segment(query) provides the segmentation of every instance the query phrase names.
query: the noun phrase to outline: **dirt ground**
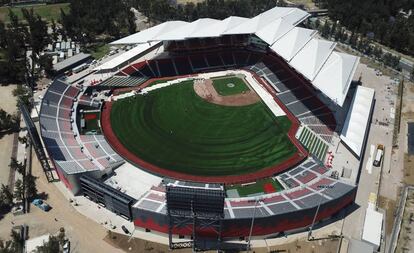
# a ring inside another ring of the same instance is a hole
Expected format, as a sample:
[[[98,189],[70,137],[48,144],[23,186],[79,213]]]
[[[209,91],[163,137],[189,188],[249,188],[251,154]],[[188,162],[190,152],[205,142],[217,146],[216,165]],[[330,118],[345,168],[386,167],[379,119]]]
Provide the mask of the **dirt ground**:
[[[9,177],[9,172],[10,168],[9,167],[11,154],[12,150],[13,140],[13,134],[7,134],[3,135],[0,135],[0,145],[1,149],[0,150],[0,185],[3,184],[7,185]],[[16,86],[14,85],[10,85],[8,86],[0,86],[0,108],[11,114],[15,113],[17,109],[16,106],[16,100],[12,93]]]
[[[378,200],[378,206],[384,210],[386,210],[386,214],[385,229],[386,234],[389,235],[391,234],[394,221],[394,215],[396,208],[396,201],[385,197],[383,196],[379,196],[377,202]]]
[[[414,225],[414,191],[410,191],[409,193],[408,191],[407,199],[402,221],[400,233],[396,250],[395,252],[398,253],[410,253],[414,252],[414,235],[413,231]]]
[[[300,241],[296,241],[291,243],[278,246],[274,246],[259,248],[253,248],[251,252],[260,253],[274,252],[297,253],[336,253],[338,248],[339,240],[337,239],[326,239],[310,242],[304,240]],[[148,252],[165,253],[170,252],[167,245],[163,245],[156,243],[146,241],[138,238],[134,238],[130,239],[129,236],[124,235],[115,233],[111,232],[113,233],[108,233],[104,240],[112,245],[117,248],[119,248],[127,252]],[[192,252],[191,249],[182,249],[180,250],[174,250],[174,252],[181,253],[188,253]]]
[[[404,156],[404,182],[407,184],[414,184],[414,156],[406,154]]]
[[[24,224],[29,225],[29,237],[33,238],[47,233],[56,234],[61,226],[65,228],[66,234],[71,241],[71,252],[113,252],[115,253],[124,251],[115,248],[104,241],[103,240],[107,233],[105,228],[101,225],[87,218],[75,210],[68,201],[53,183],[48,183],[38,161],[34,156],[32,172],[34,176],[38,177],[37,182],[38,191],[47,197],[46,201],[53,208],[47,213],[32,205],[31,204],[30,213],[22,215],[16,216],[10,213],[0,220],[0,238],[4,240],[9,239],[10,233],[12,226],[16,226]]]
[[[248,105],[256,103],[260,101],[260,97],[249,87],[250,89],[249,91],[239,94],[224,96],[219,95],[215,89],[211,80],[194,80],[194,89],[197,95],[201,97],[211,103],[228,106],[241,106]]]
[[[401,129],[405,129],[408,122],[414,122],[414,84],[409,82],[408,81],[405,85],[403,102],[402,115],[401,125],[402,125]],[[414,184],[414,155],[408,155],[407,150],[404,150],[404,175],[403,179],[406,184]],[[401,143],[403,150],[407,143]],[[408,134],[408,132],[404,132],[401,134]]]

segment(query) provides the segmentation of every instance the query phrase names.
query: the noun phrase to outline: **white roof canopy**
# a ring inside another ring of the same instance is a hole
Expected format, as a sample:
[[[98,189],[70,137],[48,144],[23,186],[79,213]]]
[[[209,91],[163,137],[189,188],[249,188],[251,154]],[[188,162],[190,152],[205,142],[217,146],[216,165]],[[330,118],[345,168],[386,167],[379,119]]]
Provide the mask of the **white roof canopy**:
[[[287,61],[289,61],[309,42],[317,33],[317,31],[303,28],[299,27],[296,27],[291,30],[284,36],[275,42],[271,47],[271,49],[281,56]]]
[[[375,93],[373,89],[361,86],[357,86],[356,90],[349,109],[341,134],[340,138],[359,158],[361,154],[365,138],[367,133],[369,120],[370,119],[371,109]]]
[[[132,44],[145,43],[149,41],[159,40],[158,37],[163,34],[167,32],[173,31],[180,28],[185,25],[189,24],[188,22],[180,21],[169,21],[164,23],[163,23],[144,30],[123,38],[113,42],[111,44],[117,45],[122,44]]]
[[[252,34],[257,32],[264,27],[277,20],[283,17],[287,18],[288,15],[294,15],[298,20],[303,20],[303,16],[310,16],[307,12],[300,10],[296,8],[280,7],[275,7],[254,17],[239,25],[225,32],[224,34]]]
[[[283,7],[275,7],[252,18],[247,18],[232,16],[222,20],[203,18],[190,23],[182,21],[169,21],[111,43],[112,44],[138,44],[153,41],[166,41],[183,40],[191,38],[219,37],[225,35],[254,34],[269,45],[272,50],[283,58],[294,68],[311,82],[317,88],[338,105],[342,106],[358,63],[358,57],[333,52],[336,43],[315,38],[316,31],[295,26],[297,26],[310,15],[306,12],[297,8]]]
[[[255,33],[257,36],[270,45],[279,39],[288,32],[293,29],[296,25],[300,23],[310,15],[304,11],[297,9],[295,9],[287,15],[283,17],[274,20],[266,24],[262,27],[258,27],[258,29]]]
[[[217,37],[222,36],[223,33],[228,30],[245,22],[250,19],[247,18],[235,16],[231,16],[221,21],[212,23],[192,33],[188,38],[198,38],[213,37]]]
[[[291,66],[304,75],[308,80],[313,81],[317,74],[332,52],[336,44],[336,43],[324,40],[313,38],[302,48],[290,62]]]
[[[192,34],[197,32],[202,29],[221,23],[221,21],[219,20],[207,18],[203,18],[187,24],[183,26],[179,29],[175,29],[170,32],[164,33],[157,37],[157,39],[162,40],[183,40],[187,38],[193,37]]]
[[[104,70],[113,69],[128,61],[132,59],[143,52],[147,50],[156,44],[157,43],[147,43],[143,44],[140,44],[128,51],[116,57],[109,61],[108,61],[97,67],[93,70]]]
[[[359,61],[358,57],[346,54],[335,52],[333,52],[329,57],[316,77],[313,82],[313,85],[327,96],[338,105],[342,106],[345,100],[347,94]]]

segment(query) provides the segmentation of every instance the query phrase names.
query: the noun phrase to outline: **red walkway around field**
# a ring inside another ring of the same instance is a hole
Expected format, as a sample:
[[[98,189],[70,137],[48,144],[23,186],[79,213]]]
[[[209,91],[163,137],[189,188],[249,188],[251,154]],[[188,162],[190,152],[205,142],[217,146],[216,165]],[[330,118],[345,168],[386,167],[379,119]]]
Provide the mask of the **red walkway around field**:
[[[295,137],[295,135],[299,126],[299,122],[278,99],[275,95],[275,93],[270,91],[271,88],[258,77],[255,73],[251,72],[257,81],[267,88],[269,93],[272,94],[275,100],[284,111],[292,123],[290,130],[288,132],[288,136],[291,141],[296,147],[298,151],[292,156],[280,164],[257,171],[253,173],[239,175],[219,176],[202,176],[192,175],[161,168],[155,165],[145,161],[127,149],[119,140],[113,131],[110,120],[112,102],[106,102],[103,107],[101,117],[101,124],[104,135],[108,142],[117,153],[130,162],[151,173],[180,180],[201,182],[208,183],[223,183],[228,184],[252,182],[258,179],[270,177],[274,175],[285,171],[302,162],[307,157],[308,153],[302,146]],[[151,82],[158,80],[158,78],[153,78]]]

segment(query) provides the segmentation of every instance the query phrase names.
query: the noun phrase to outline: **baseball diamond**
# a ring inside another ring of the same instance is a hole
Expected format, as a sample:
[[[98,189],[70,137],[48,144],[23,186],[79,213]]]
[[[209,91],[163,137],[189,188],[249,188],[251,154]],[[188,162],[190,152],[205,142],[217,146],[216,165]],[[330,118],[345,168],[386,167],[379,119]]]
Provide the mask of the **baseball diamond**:
[[[290,157],[295,153],[296,149],[287,136],[291,123],[286,116],[275,117],[261,101],[251,105],[237,107],[212,104],[198,96],[193,90],[193,81],[187,81],[182,83],[152,91],[145,95],[139,95],[114,102],[111,113],[111,122],[112,128],[120,142],[133,153],[145,160],[161,167],[185,173],[206,176],[215,176],[250,173],[282,162]]]
[[[281,236],[307,230],[317,222],[326,221],[354,202],[357,190],[359,160],[363,155],[374,102],[374,93],[371,89],[356,85],[352,81],[359,61],[358,57],[335,51],[335,43],[315,36],[316,32],[300,25],[309,15],[306,11],[294,8],[276,7],[252,18],[232,17],[222,20],[204,18],[192,22],[168,21],[111,43],[115,47],[129,49],[100,64],[81,80],[55,79],[44,93],[39,114],[40,134],[49,158],[63,184],[75,195],[83,195],[114,213],[127,219],[134,226],[146,232],[171,233],[180,237],[192,238],[193,232],[200,232],[187,223],[171,227],[167,205],[168,187],[222,191],[224,203],[221,238],[245,238],[249,236]],[[206,237],[218,236],[210,231],[204,231]]]

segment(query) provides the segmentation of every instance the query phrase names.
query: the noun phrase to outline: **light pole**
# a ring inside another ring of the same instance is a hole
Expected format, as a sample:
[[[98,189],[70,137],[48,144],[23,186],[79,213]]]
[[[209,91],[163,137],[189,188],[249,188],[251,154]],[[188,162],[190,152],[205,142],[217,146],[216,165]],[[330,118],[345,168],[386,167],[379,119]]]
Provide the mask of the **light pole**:
[[[311,236],[313,241],[314,237],[313,239],[312,235],[312,230],[317,217],[323,197],[321,196],[319,200],[317,208],[314,216],[313,219],[311,226],[309,228],[308,237],[308,241],[311,241]],[[320,189],[334,188],[334,186],[328,185],[318,185],[317,187]]]
[[[257,205],[259,201],[259,198],[256,198],[255,201],[254,209],[253,214],[252,220],[249,233],[247,248],[247,252],[250,252],[251,247],[250,242],[251,244],[251,238],[254,224],[256,212]]]

